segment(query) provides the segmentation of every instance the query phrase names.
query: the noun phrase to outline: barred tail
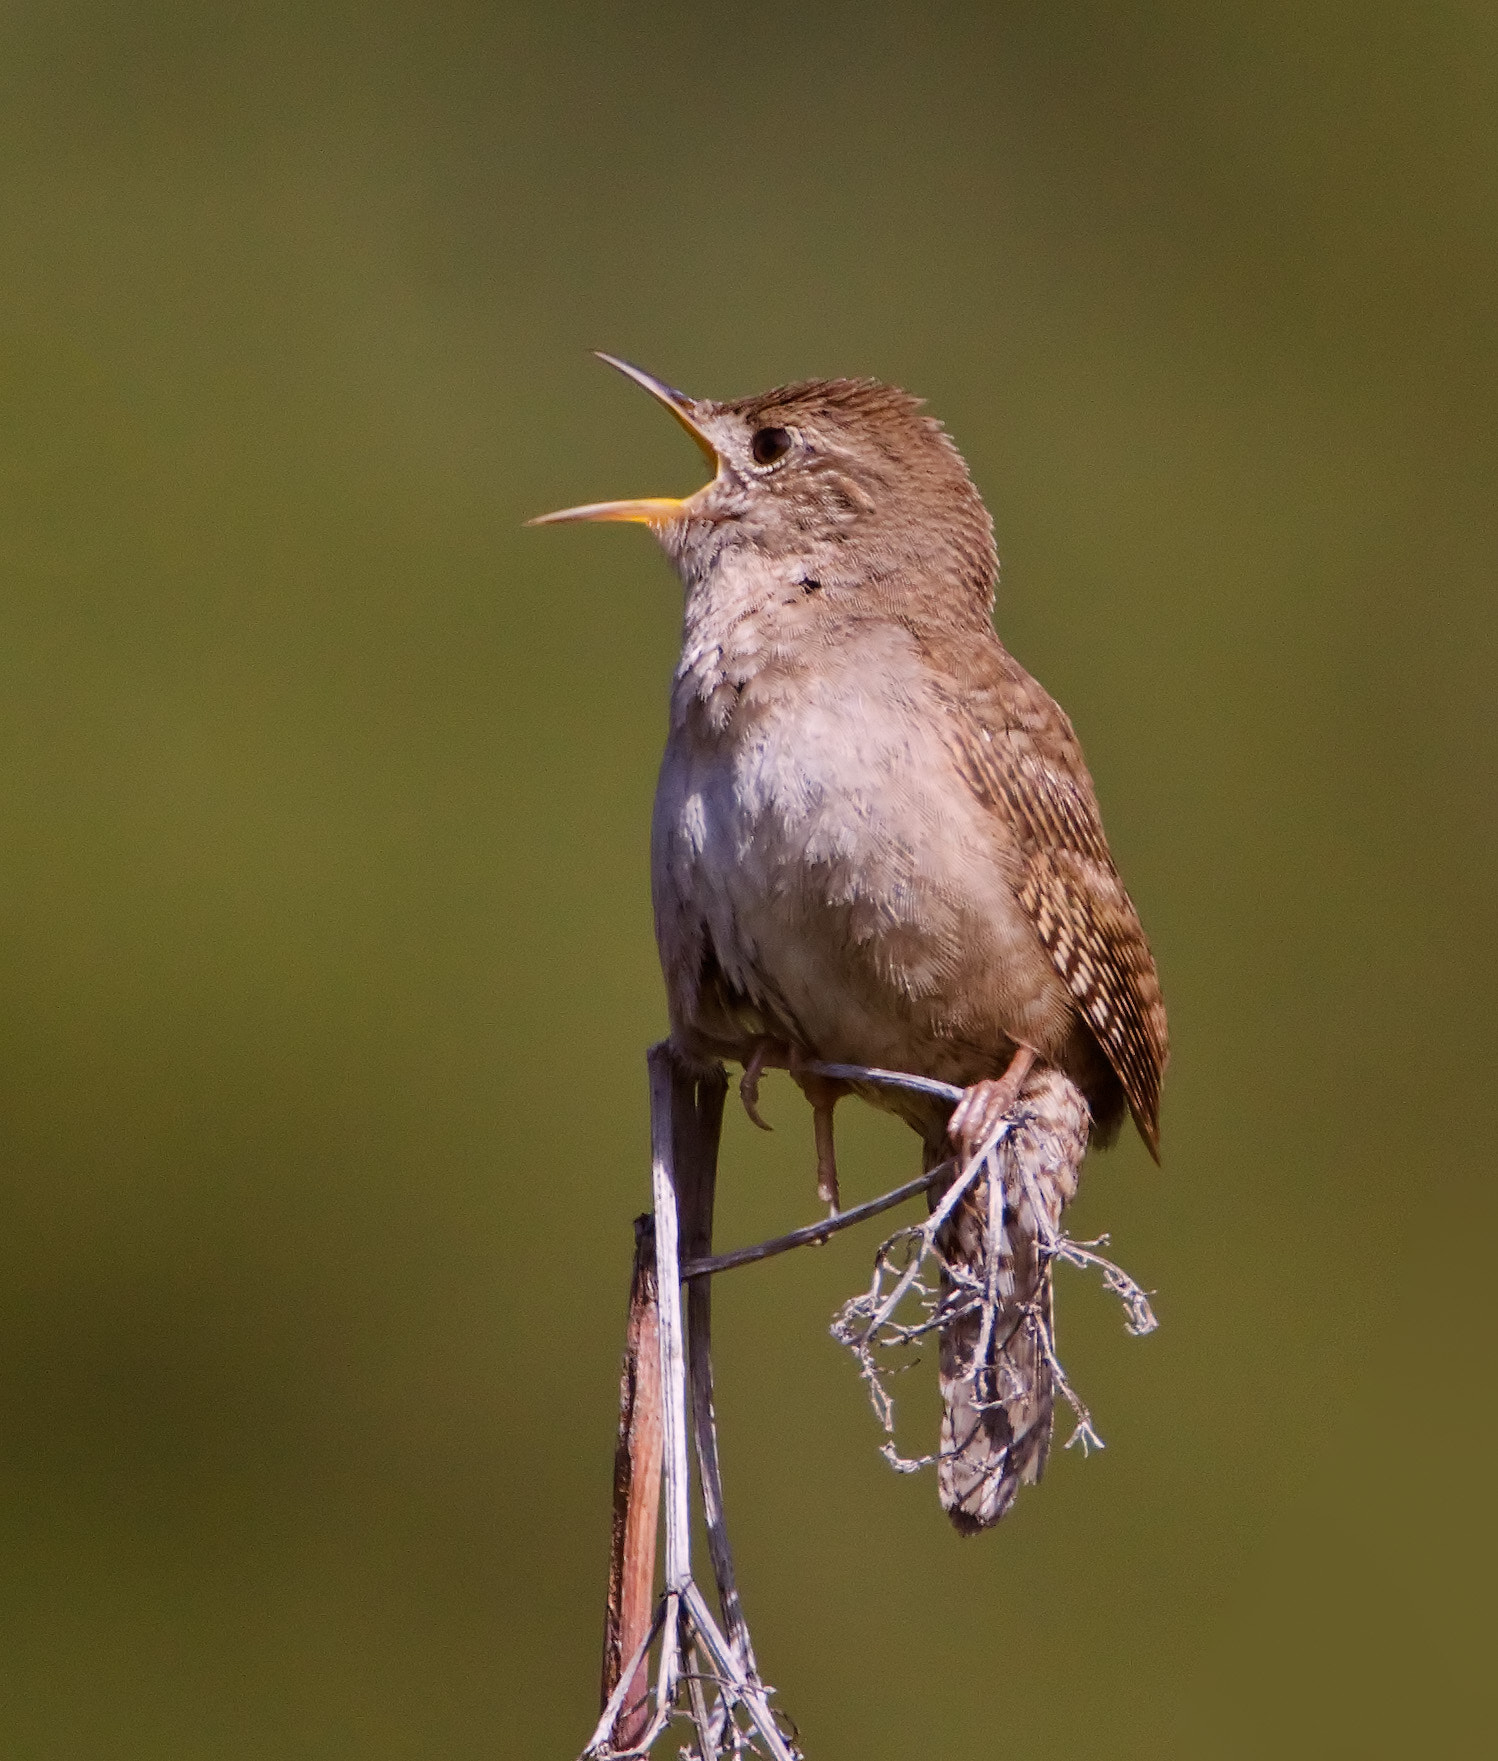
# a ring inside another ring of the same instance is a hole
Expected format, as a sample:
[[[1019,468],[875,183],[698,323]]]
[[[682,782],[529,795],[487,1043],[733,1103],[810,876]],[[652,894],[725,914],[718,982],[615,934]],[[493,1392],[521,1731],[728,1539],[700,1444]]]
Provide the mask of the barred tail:
[[[1003,1517],[1021,1485],[1038,1482],[1045,1465],[1052,1433],[1054,1385],[1047,1349],[1053,1349],[1051,1267],[1040,1251],[1042,1235],[1056,1234],[1064,1206],[1074,1197],[1092,1118],[1081,1092],[1058,1071],[1043,1068],[1026,1083],[1013,1111],[1014,1125],[997,1146],[997,1191],[986,1169],[960,1203],[937,1243],[949,1268],[942,1278],[942,1303],[961,1312],[941,1333],[939,1376],[944,1405],[938,1478],[940,1501],[959,1532],[975,1533]]]

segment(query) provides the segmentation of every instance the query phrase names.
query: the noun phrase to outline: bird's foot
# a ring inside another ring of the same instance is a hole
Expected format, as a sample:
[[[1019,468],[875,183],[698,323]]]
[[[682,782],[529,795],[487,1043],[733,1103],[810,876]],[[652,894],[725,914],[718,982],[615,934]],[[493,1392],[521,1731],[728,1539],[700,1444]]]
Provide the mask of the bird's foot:
[[[820,1199],[829,1206],[829,1215],[836,1215],[840,1207],[839,1185],[834,1142],[833,1111],[838,1101],[851,1091],[848,1084],[809,1072],[804,1065],[810,1061],[793,1049],[789,1061],[790,1073],[812,1105],[817,1162],[817,1192]]]
[[[756,1045],[750,1059],[746,1062],[739,1086],[740,1097],[745,1111],[752,1123],[761,1130],[770,1131],[774,1129],[759,1113],[758,1106],[760,1077],[766,1068],[787,1068],[790,1054],[782,1044],[769,1039],[761,1039]]]
[[[968,1087],[954,1109],[948,1124],[948,1136],[959,1150],[965,1164],[984,1149],[1016,1102],[1021,1088],[1036,1061],[1036,1053],[1029,1047],[1019,1046],[1002,1076],[996,1079],[984,1079]]]

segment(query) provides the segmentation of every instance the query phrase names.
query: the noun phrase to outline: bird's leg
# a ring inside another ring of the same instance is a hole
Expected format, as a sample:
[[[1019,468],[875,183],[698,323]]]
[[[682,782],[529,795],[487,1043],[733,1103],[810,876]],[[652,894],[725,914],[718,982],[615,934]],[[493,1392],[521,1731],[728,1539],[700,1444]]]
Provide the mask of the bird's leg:
[[[954,1109],[948,1124],[948,1136],[959,1149],[964,1162],[969,1161],[983,1146],[1000,1121],[1013,1107],[1023,1084],[1036,1061],[1036,1053],[1031,1047],[1019,1045],[1002,1076],[996,1079],[984,1079],[968,1087]]]
[[[838,1213],[840,1199],[834,1140],[833,1111],[838,1100],[851,1091],[848,1084],[811,1073],[804,1069],[805,1058],[793,1049],[789,1062],[790,1073],[812,1105],[817,1164],[817,1190],[819,1198],[829,1206],[830,1214]]]
[[[768,1038],[763,1038],[757,1042],[749,1060],[745,1064],[739,1087],[740,1096],[746,1114],[755,1126],[766,1131],[774,1129],[762,1117],[758,1110],[759,1080],[765,1068],[787,1068],[789,1063],[789,1053],[785,1045]]]

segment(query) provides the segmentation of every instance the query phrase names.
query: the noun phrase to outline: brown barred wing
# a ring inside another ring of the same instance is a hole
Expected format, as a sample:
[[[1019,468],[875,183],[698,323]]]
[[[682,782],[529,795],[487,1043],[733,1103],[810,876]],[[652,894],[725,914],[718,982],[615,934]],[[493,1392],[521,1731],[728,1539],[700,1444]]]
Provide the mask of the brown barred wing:
[[[1028,858],[1019,896],[1123,1087],[1133,1118],[1152,1155],[1158,1160],[1160,1086],[1167,1054],[1165,1014],[1153,961],[1138,916],[1114,868],[1063,848],[1035,850]]]
[[[1002,663],[987,688],[967,692],[951,703],[955,756],[972,787],[1013,824],[1020,856],[1019,895],[1056,969],[1065,981],[1122,1086],[1140,1134],[1158,1160],[1160,1087],[1168,1055],[1167,1021],[1153,957],[1136,911],[1111,858],[1086,763],[1068,719],[1051,698],[1002,648]]]

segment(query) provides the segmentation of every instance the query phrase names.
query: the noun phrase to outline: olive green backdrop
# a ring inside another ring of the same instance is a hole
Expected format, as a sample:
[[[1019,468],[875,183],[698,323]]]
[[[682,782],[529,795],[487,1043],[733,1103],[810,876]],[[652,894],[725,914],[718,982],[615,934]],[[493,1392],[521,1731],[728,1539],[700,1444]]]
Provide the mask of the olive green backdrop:
[[[632,1217],[647,1201],[644,1048],[664,1025],[648,912],[646,825],[679,610],[675,580],[641,530],[522,531],[525,516],[572,501],[693,488],[701,462],[674,425],[585,351],[614,349],[698,393],[735,395],[804,373],[876,373],[923,392],[963,446],[999,523],[1004,637],[1075,716],[1119,857],[1157,948],[1174,1027],[1162,1173],[1134,1142],[1089,1165],[1076,1217],[1157,1291],[1162,1331],[1136,1342],[1087,1280],[1061,1273],[1062,1343],[1110,1447],[1087,1463],[1065,1453],[995,1534],[960,1542],[925,1479],[895,1477],[827,1317],[866,1276],[873,1229],[724,1282],[719,1365],[728,1493],[759,1650],[814,1759],[978,1753],[1032,1758],[1451,1754],[1491,1724],[1495,559],[1498,555],[1498,14],[1482,3],[839,6],[174,5],[9,5],[0,24],[0,1513],[4,1542],[0,1754],[26,1761],[569,1757],[593,1721],[615,1391]],[[783,1076],[767,1084],[768,1140],[729,1119],[722,1236],[746,1241],[814,1215],[808,1114]],[[845,1186],[867,1196],[913,1171],[914,1140],[849,1110]]]

